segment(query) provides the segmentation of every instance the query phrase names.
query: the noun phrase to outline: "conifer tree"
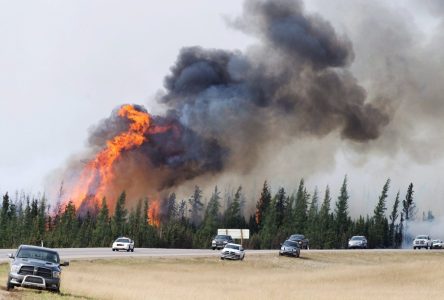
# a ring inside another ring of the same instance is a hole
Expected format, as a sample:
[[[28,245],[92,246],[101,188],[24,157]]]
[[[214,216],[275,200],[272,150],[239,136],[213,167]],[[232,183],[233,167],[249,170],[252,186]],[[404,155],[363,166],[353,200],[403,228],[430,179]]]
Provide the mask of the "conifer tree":
[[[267,181],[265,181],[263,185],[262,191],[259,200],[257,201],[255,219],[259,229],[261,229],[263,220],[263,217],[271,202],[271,193],[267,183]]]
[[[120,236],[124,236],[126,233],[125,228],[127,215],[128,213],[126,208],[125,207],[126,197],[126,193],[124,190],[120,195],[116,203],[114,215],[112,218],[112,231],[114,238],[116,238]]]
[[[399,196],[400,194],[398,190],[393,206],[392,211],[389,216],[390,220],[389,231],[390,247],[394,247],[396,248],[400,245],[397,245],[396,240],[396,230],[395,232],[396,227],[395,223],[399,215],[398,211],[399,207]]]
[[[307,216],[308,200],[310,196],[307,192],[304,183],[304,179],[301,179],[299,185],[295,200],[294,221],[294,229],[296,233],[304,234],[306,229],[307,221]]]
[[[347,176],[345,176],[343,183],[340,190],[340,194],[336,203],[335,214],[335,221],[337,238],[337,242],[336,247],[341,248],[345,247],[348,239],[347,235],[348,233],[349,226],[348,205],[348,201],[349,197],[347,189]]]

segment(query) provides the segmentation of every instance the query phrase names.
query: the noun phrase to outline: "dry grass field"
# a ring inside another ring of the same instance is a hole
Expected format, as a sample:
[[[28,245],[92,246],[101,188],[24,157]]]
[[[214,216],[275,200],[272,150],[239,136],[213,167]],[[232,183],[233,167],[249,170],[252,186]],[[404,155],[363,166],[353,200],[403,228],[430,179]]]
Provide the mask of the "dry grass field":
[[[46,292],[18,289],[11,293],[2,290],[0,296],[16,299],[249,299],[413,299],[444,299],[444,251],[404,251],[400,252],[378,251],[355,251],[325,252],[303,251],[300,259],[289,258],[276,255],[247,255],[244,261],[222,261],[215,257],[175,258],[157,258],[109,260],[72,261],[70,266],[64,270],[61,296]],[[6,280],[6,264],[0,267],[0,275]]]

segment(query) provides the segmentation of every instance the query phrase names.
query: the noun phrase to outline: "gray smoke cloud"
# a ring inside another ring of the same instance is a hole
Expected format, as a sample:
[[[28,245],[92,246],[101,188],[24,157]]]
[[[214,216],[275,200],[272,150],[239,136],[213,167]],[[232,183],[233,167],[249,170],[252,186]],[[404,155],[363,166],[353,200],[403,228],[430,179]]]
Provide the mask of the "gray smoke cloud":
[[[135,195],[164,190],[204,174],[220,174],[228,170],[246,174],[256,168],[270,144],[276,147],[284,146],[306,138],[325,139],[330,135],[339,135],[343,140],[365,145],[378,139],[389,124],[393,112],[384,97],[369,95],[350,70],[355,54],[351,40],[343,34],[338,34],[332,25],[319,15],[306,12],[302,1],[278,0],[259,1],[245,0],[242,16],[229,21],[230,26],[254,37],[257,42],[245,51],[217,49],[205,49],[199,46],[182,48],[164,83],[165,90],[157,100],[167,108],[165,116],[153,116],[154,125],[169,126],[175,129],[150,135],[142,146],[125,153],[116,166],[116,174],[126,174],[116,179],[116,192],[124,189]],[[130,124],[114,112],[109,119],[103,121],[91,131],[89,142],[92,148],[100,149],[109,139],[126,130]],[[140,105],[137,110],[146,111]]]
[[[257,153],[265,144],[305,136],[322,137],[339,130],[342,138],[357,142],[365,142],[379,138],[382,130],[389,122],[389,110],[383,101],[370,101],[364,88],[360,86],[348,68],[354,57],[352,44],[347,37],[338,35],[331,24],[318,15],[306,13],[302,2],[286,0],[276,1],[248,1],[244,5],[243,15],[230,22],[231,26],[257,38],[258,43],[245,52],[193,47],[183,48],[165,83],[166,92],[160,101],[168,106],[171,114],[178,116],[181,122],[201,135],[214,137],[232,153],[230,164],[245,170],[256,165]]]

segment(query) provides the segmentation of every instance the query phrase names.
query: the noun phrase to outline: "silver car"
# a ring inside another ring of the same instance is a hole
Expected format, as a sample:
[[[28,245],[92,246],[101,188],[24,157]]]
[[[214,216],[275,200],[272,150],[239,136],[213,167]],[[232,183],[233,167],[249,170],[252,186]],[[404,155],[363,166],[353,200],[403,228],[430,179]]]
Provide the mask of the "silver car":
[[[368,243],[366,237],[364,236],[353,236],[348,242],[348,248],[350,249],[354,249],[358,248],[361,249],[365,249],[368,247]]]

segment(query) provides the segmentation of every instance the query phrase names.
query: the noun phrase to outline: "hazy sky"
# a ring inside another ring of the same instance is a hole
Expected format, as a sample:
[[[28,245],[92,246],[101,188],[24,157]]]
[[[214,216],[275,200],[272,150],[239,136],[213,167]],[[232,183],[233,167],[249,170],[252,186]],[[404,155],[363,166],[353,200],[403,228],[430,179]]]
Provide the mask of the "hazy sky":
[[[70,1],[0,1],[0,69],[0,193],[22,190],[33,193],[44,191],[47,176],[64,165],[71,157],[84,151],[89,128],[108,116],[115,107],[123,103],[144,104],[150,112],[162,113],[164,109],[153,98],[162,89],[163,79],[175,61],[181,47],[198,45],[206,48],[245,49],[256,40],[226,25],[225,18],[241,16],[242,2],[237,0],[215,1],[109,1],[74,0]],[[319,185],[321,190],[329,183],[335,196],[345,173],[349,176],[354,201],[351,211],[364,207],[371,212],[376,201],[374,191],[379,191],[387,178],[392,177],[391,198],[400,189],[403,197],[409,181],[415,183],[419,206],[423,211],[431,208],[440,213],[444,212],[439,204],[444,195],[440,171],[444,167],[442,151],[444,147],[442,127],[444,104],[441,98],[444,60],[441,51],[443,42],[441,17],[444,11],[438,1],[396,1],[389,5],[384,1],[317,1],[307,1],[306,10],[318,14],[331,23],[338,32],[347,36],[352,41],[355,58],[349,69],[366,91],[370,99],[379,97],[384,101],[392,101],[393,119],[378,140],[359,145],[339,139],[337,135],[329,135],[320,140],[297,140],[277,149],[266,149],[277,154],[271,157],[267,155],[255,171],[259,178],[254,178],[255,188],[260,187],[266,173],[273,186],[295,186],[300,177],[305,177],[310,188]],[[309,167],[294,158],[289,158],[295,151],[307,161],[316,160],[315,167]],[[235,184],[244,174],[229,174],[221,181]]]

